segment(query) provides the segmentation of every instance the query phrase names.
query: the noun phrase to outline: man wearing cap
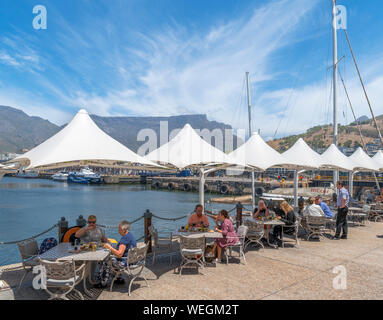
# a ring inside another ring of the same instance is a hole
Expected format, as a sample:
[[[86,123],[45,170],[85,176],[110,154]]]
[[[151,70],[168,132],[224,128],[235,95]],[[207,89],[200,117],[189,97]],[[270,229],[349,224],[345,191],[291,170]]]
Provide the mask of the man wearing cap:
[[[330,210],[329,206],[323,201],[320,195],[317,195],[315,198],[315,204],[319,205],[323,211],[327,219],[328,218],[332,218],[334,217],[334,213]]]
[[[349,194],[342,181],[338,181],[337,184],[337,188],[339,192],[337,199],[337,204],[338,210],[336,220],[336,231],[335,235],[333,239],[336,240],[343,239],[347,239],[348,228],[347,221],[347,217],[349,201]],[[341,237],[340,236],[341,230],[343,230],[343,233]]]

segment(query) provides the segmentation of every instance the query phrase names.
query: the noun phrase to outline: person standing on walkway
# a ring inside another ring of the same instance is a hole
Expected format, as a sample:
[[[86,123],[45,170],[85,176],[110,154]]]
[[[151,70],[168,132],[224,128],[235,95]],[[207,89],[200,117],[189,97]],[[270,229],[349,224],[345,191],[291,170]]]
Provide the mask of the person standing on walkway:
[[[347,239],[348,228],[347,221],[347,217],[349,201],[349,194],[342,181],[338,181],[337,184],[337,188],[339,192],[337,199],[337,206],[338,208],[336,220],[336,232],[334,238],[335,240],[342,239]],[[340,236],[341,230],[343,230],[343,233],[341,237]]]

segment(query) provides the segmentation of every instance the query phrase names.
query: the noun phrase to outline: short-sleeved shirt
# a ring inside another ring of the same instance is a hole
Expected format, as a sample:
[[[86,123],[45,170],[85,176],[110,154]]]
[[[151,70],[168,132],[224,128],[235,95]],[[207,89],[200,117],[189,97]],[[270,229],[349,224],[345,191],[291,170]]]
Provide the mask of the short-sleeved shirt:
[[[322,209],[319,205],[313,204],[309,204],[311,205],[307,205],[303,212],[303,216],[323,216],[325,215]]]
[[[334,216],[333,212],[332,212],[327,204],[322,201],[320,203],[320,207],[321,207],[324,213],[327,218],[332,218]]]
[[[258,217],[265,217],[266,215],[266,209],[261,209],[259,212]],[[257,206],[254,210],[254,216],[255,214],[258,210]]]
[[[191,215],[188,221],[188,225],[192,225],[194,224],[198,227],[202,227],[202,224],[207,227],[209,226],[209,221],[206,215],[202,214],[199,218],[196,213],[195,213]]]
[[[339,194],[337,198],[337,205],[339,208],[342,204],[343,199],[346,199],[345,206],[348,207],[349,201],[349,194],[346,188],[342,187],[343,188],[339,189]]]
[[[117,251],[118,250],[120,245],[122,244],[126,246],[125,252],[123,253],[123,257],[126,257],[130,248],[137,247],[136,241],[131,233],[129,232],[121,238],[116,247]]]
[[[85,231],[85,232],[81,238],[82,241],[87,242],[101,242],[103,237],[105,237],[105,233],[104,232],[101,228],[97,227],[93,230],[89,230]],[[86,228],[85,226],[83,229]]]

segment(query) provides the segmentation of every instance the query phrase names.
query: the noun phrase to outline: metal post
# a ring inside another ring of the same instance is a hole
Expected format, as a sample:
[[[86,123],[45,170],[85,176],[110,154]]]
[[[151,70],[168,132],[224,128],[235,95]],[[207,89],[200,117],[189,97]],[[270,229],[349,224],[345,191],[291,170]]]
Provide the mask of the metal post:
[[[148,245],[148,252],[150,253],[152,250],[152,241],[151,236],[149,230],[149,228],[152,224],[152,214],[148,208],[144,214],[144,227],[145,243],[149,244]]]
[[[332,0],[332,12],[333,34],[333,142],[335,146],[338,146],[338,139],[337,106],[337,81],[338,65],[337,42],[337,21],[336,14],[337,16],[336,0]],[[333,173],[333,182],[335,187],[338,179],[338,171],[335,170]]]
[[[204,202],[204,192],[205,176],[205,172],[203,168],[200,168],[200,173],[199,190],[199,203],[203,206],[203,210],[205,209]]]
[[[60,243],[62,238],[62,237],[64,233],[68,230],[68,221],[66,221],[65,217],[62,217],[58,222],[58,239]]]
[[[350,171],[349,174],[349,193],[350,197],[353,197],[353,179],[354,175],[356,172],[356,171],[354,172]]]
[[[237,227],[238,227],[242,225],[242,216],[243,206],[239,201],[236,206],[236,219]]]
[[[252,132],[252,126],[251,107],[250,88],[249,72],[246,72],[247,89],[248,109],[249,130],[249,139],[251,138]],[[255,182],[254,171],[251,172],[252,184],[252,209],[254,212],[255,206]]]
[[[84,227],[85,226],[87,222],[83,217],[82,215],[79,215],[78,219],[76,221],[76,225],[80,227]]]
[[[297,170],[294,170],[294,207],[295,209],[298,205],[298,174]]]

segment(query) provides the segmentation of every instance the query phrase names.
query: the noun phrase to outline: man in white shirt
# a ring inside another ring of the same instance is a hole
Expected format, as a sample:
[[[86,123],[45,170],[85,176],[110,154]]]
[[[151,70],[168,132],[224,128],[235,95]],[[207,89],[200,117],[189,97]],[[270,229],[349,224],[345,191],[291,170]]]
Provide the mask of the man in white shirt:
[[[314,197],[310,197],[308,201],[309,203],[306,207],[303,212],[303,216],[325,216],[325,215],[322,209],[319,205],[315,204],[315,200]]]

